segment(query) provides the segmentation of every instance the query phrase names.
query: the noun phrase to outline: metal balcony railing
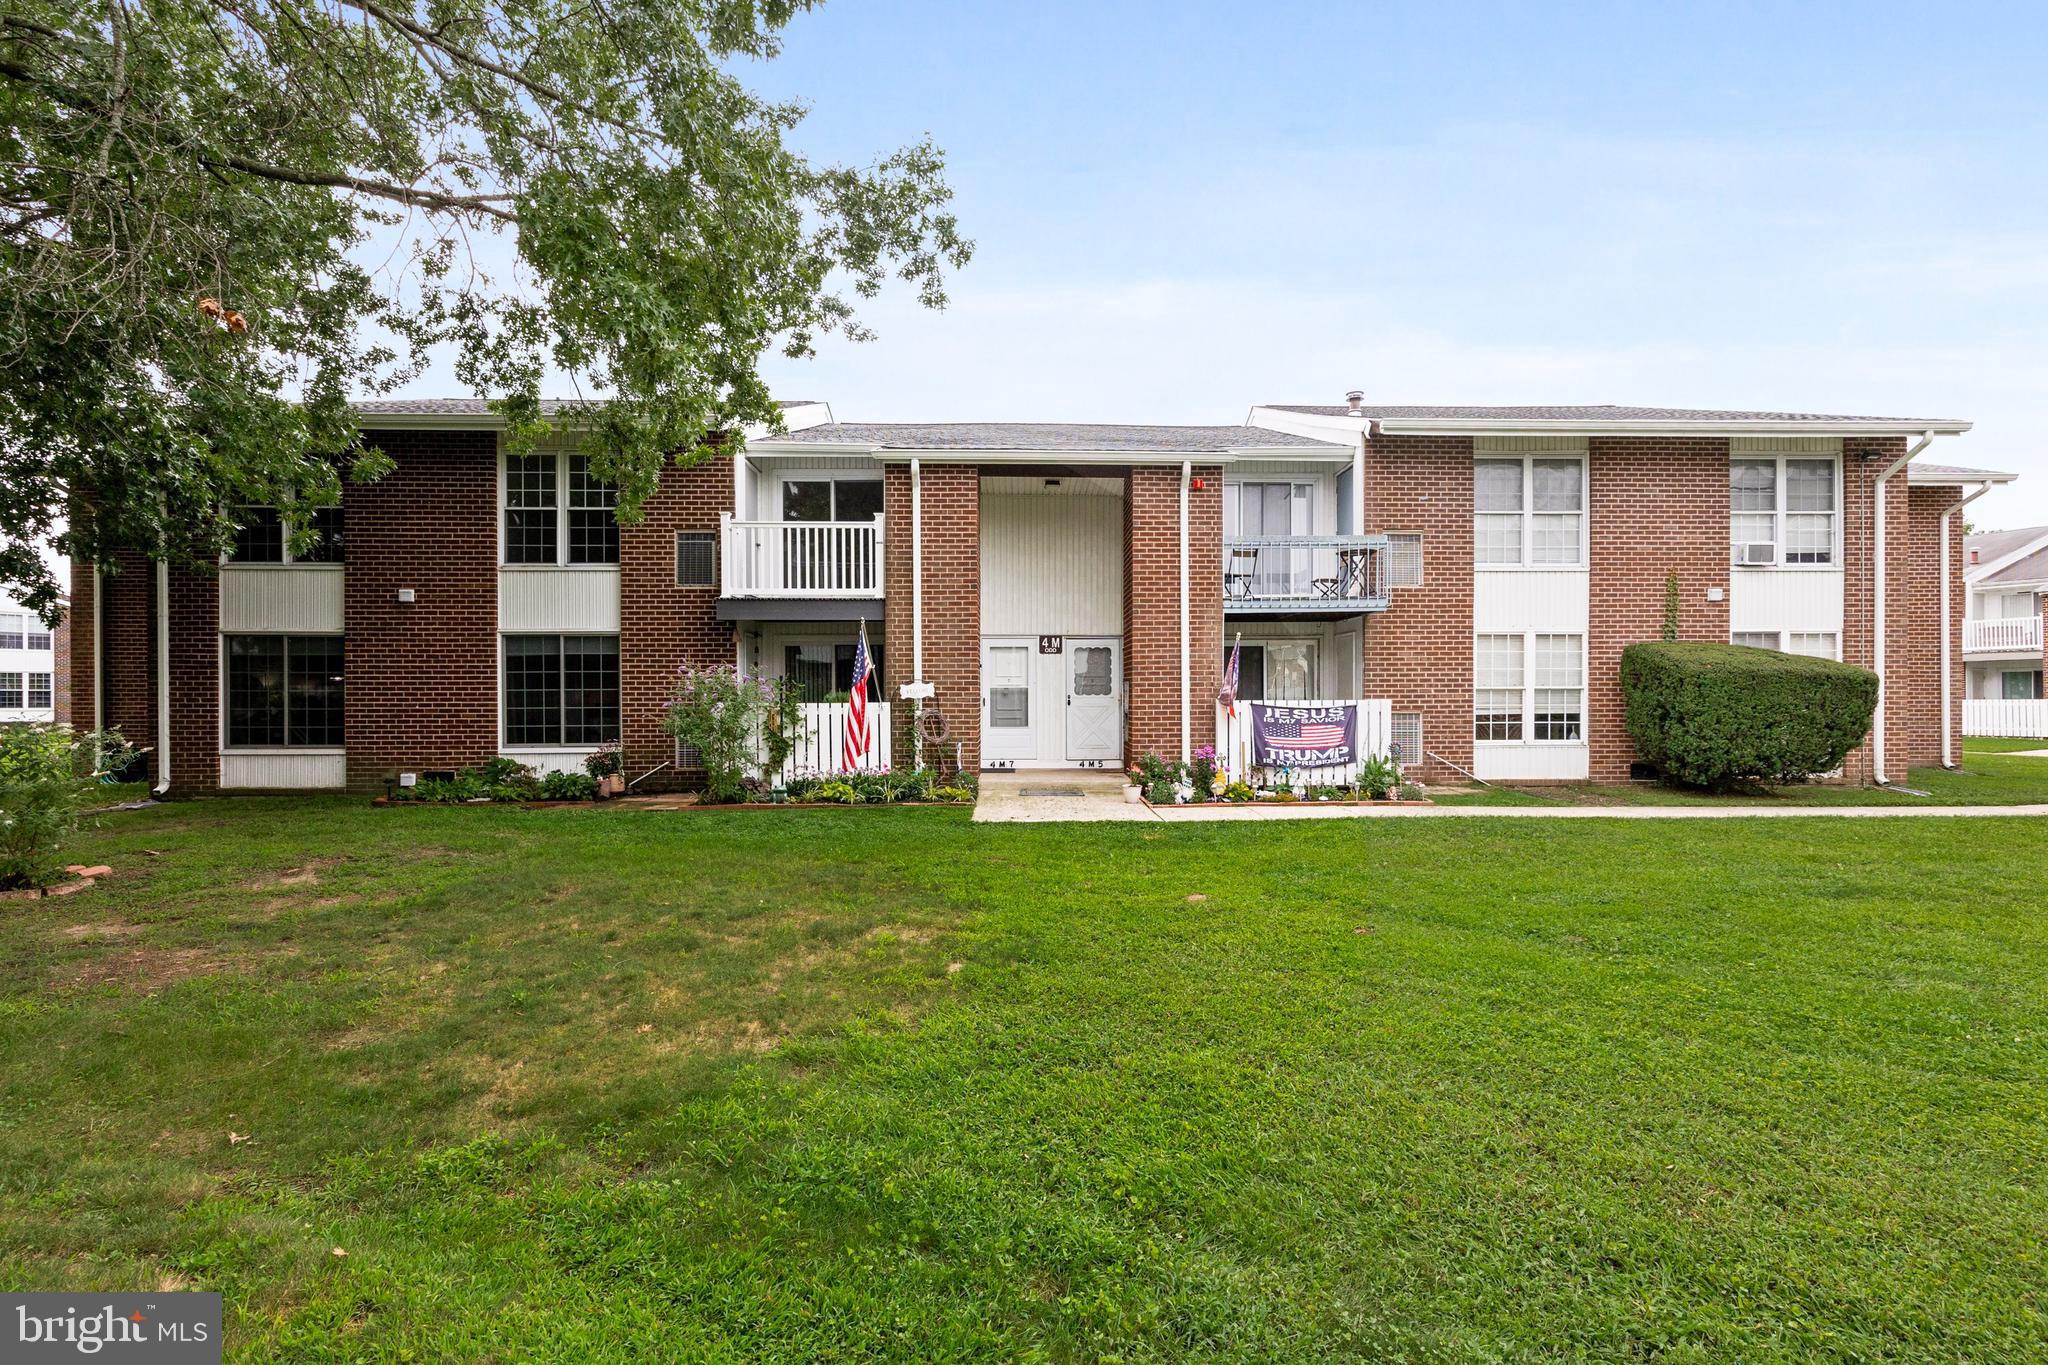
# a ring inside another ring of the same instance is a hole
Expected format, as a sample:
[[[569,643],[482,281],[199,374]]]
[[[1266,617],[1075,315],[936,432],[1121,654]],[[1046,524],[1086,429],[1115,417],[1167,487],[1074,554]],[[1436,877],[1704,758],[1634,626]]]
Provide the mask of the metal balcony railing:
[[[1388,607],[1388,539],[1383,534],[1225,538],[1223,560],[1223,603],[1226,613],[1335,612],[1378,612]]]

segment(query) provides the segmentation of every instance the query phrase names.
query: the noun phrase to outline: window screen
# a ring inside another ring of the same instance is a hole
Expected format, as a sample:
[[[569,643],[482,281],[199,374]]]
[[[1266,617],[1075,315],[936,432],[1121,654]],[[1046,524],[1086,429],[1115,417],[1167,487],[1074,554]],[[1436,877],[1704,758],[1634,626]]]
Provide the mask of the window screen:
[[[1101,697],[1110,695],[1112,684],[1112,650],[1106,646],[1088,646],[1074,648],[1073,679],[1073,695],[1085,697]]]
[[[1423,758],[1423,743],[1422,714],[1415,712],[1396,712],[1391,718],[1390,745],[1394,761],[1401,767],[1419,766]]]
[[[1423,537],[1415,533],[1389,533],[1387,580],[1389,587],[1406,587],[1421,586],[1423,581]]]
[[[676,539],[676,580],[679,586],[714,586],[716,582],[715,569],[715,534],[706,532],[678,532]]]
[[[1479,635],[1475,641],[1475,718],[1474,739],[1485,741],[1519,741],[1522,737],[1523,673],[1523,640],[1519,635]]]
[[[1779,633],[1774,631],[1742,631],[1731,634],[1731,643],[1746,647],[1773,650],[1778,650],[1780,643]]]
[[[1534,695],[1533,738],[1539,741],[1571,741],[1583,738],[1583,638],[1577,635],[1541,634],[1534,636]]]

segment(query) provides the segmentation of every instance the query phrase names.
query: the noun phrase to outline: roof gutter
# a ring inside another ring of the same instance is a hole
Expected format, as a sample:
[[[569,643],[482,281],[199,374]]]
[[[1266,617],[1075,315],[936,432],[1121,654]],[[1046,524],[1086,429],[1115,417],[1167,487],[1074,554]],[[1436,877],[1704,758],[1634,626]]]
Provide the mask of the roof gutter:
[[[1884,435],[1959,435],[1971,430],[1972,422],[1782,422],[1727,420],[1722,421],[1584,420],[1545,422],[1522,419],[1378,418],[1375,423],[1387,434],[1466,434],[1539,436],[1578,435],[1827,436]]]

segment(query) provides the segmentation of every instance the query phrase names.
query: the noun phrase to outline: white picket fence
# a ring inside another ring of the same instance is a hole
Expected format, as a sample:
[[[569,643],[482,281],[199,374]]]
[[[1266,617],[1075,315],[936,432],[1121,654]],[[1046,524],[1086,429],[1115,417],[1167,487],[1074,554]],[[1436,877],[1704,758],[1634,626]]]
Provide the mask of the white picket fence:
[[[1970,737],[2025,738],[2048,738],[2048,700],[2018,700],[1982,699],[1963,701],[1963,733]]]
[[[1391,701],[1384,699],[1292,700],[1286,705],[1306,707],[1350,706],[1357,709],[1356,748],[1358,759],[1350,764],[1290,769],[1290,774],[1299,783],[1339,785],[1356,781],[1360,763],[1391,755]],[[1217,751],[1219,760],[1235,780],[1252,770],[1253,732],[1252,703],[1240,702],[1233,717],[1221,705],[1217,709]]]
[[[802,731],[782,774],[834,774],[847,771],[842,762],[844,738],[849,721],[850,703],[806,703],[801,706]],[[891,767],[892,740],[889,703],[871,701],[867,708],[869,738],[868,751],[856,770],[871,772]]]

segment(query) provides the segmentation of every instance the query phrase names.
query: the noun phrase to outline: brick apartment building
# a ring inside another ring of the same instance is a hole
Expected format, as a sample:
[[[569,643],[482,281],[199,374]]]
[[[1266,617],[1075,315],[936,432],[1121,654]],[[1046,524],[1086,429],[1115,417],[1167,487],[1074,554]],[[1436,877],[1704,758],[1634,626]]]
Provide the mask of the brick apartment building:
[[[11,597],[0,595],[0,722],[67,722],[70,696],[68,616],[52,629],[35,613]]]
[[[689,781],[658,721],[678,663],[732,663],[753,674],[796,678],[811,700],[829,700],[848,683],[857,629],[866,621],[886,698],[928,690],[952,753],[971,767],[1118,767],[1148,750],[1174,756],[1213,739],[1224,654],[1239,645],[1244,698],[1387,698],[1398,756],[1424,779],[1620,780],[1631,771],[1616,670],[1623,646],[1659,636],[1675,578],[1681,636],[1823,654],[1877,669],[1886,681],[1880,724],[1844,776],[1884,780],[1953,757],[1961,697],[1962,539],[1952,514],[1966,487],[2003,476],[1914,461],[1964,422],[1657,409],[1376,407],[1353,394],[1344,405],[1254,407],[1244,426],[837,423],[824,403],[785,404],[786,431],[755,436],[740,455],[666,471],[640,522],[622,527],[571,446],[508,460],[487,409],[464,399],[365,403],[366,436],[395,458],[379,483],[349,487],[312,553],[294,559],[273,514],[251,508],[231,560],[212,573],[127,559],[74,571],[73,713],[154,744],[152,780],[171,791],[381,787],[400,773],[454,769],[503,753],[544,768],[575,766],[598,743],[617,737],[641,789]]]

